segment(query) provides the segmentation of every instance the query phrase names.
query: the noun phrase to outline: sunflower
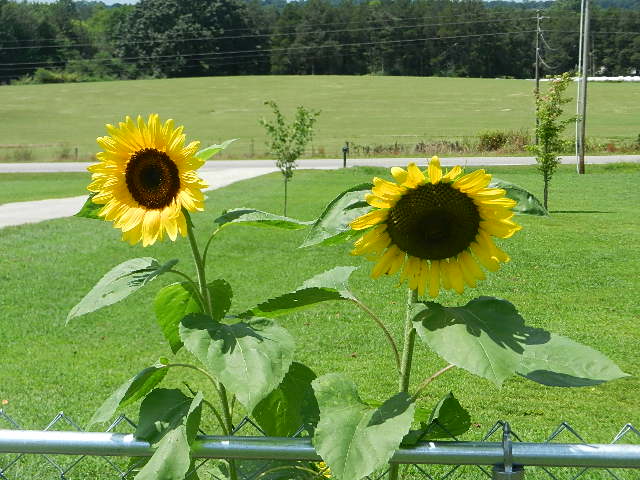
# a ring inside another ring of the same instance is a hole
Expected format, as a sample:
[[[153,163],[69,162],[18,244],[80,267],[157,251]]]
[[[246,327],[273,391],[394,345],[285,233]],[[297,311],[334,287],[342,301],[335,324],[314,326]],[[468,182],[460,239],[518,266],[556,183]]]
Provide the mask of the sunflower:
[[[374,177],[372,191],[365,199],[374,209],[351,222],[350,227],[355,230],[371,229],[356,241],[352,254],[363,255],[376,262],[371,274],[374,279],[384,274],[391,275],[401,271],[400,282],[407,280],[410,288],[423,295],[427,289],[431,297],[436,297],[441,288],[463,292],[466,285],[473,288],[486,277],[481,266],[490,271],[498,271],[500,262],[509,262],[509,256],[495,245],[491,237],[508,238],[522,228],[512,221],[515,201],[505,197],[505,189],[488,188],[491,176],[481,169],[465,175],[458,165],[443,175],[438,157],[433,157],[424,173],[412,162],[404,169],[393,166],[391,173],[395,183]]]
[[[187,224],[182,208],[192,212],[203,210],[204,197],[201,189],[208,187],[195,172],[204,162],[194,156],[200,146],[199,142],[192,142],[184,147],[185,137],[182,126],[174,128],[173,119],[161,124],[157,114],[151,114],[146,123],[140,115],[135,123],[129,116],[117,126],[105,125],[109,135],[97,138],[97,143],[105,150],[95,155],[100,162],[87,168],[92,174],[92,183],[86,188],[96,194],[91,198],[94,203],[104,205],[97,214],[123,231],[123,239],[133,245],[141,241],[144,247],[163,239],[165,232],[171,240],[175,240],[178,233],[185,237],[187,233]]]

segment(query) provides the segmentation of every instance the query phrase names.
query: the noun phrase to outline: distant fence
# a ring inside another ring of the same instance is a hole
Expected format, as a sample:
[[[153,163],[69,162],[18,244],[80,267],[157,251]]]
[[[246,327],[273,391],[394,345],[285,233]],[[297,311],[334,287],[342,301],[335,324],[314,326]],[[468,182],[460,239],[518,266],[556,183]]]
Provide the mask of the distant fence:
[[[402,465],[402,479],[525,479],[565,480],[588,479],[640,480],[640,432],[631,424],[624,425],[609,444],[590,444],[567,423],[560,424],[544,443],[523,442],[507,423],[499,421],[478,441],[423,442],[414,447],[398,449],[391,461]],[[0,480],[36,479],[40,480],[81,478],[110,479],[132,479],[138,466],[154,451],[147,442],[138,440],[131,434],[136,425],[124,415],[117,418],[105,432],[83,432],[79,425],[63,413],[59,413],[43,430],[23,430],[18,423],[4,411],[0,410],[0,430]],[[282,472],[290,467],[293,473],[296,465],[315,465],[320,459],[302,427],[295,438],[266,437],[259,427],[246,417],[236,427],[231,437],[199,435],[193,446],[194,470],[198,470],[202,478],[223,479],[219,474],[207,469],[215,465],[216,459],[237,459],[242,480],[298,478],[325,478],[325,474],[320,468],[315,476],[302,477],[298,474],[278,477],[269,476],[268,470]],[[385,479],[387,471],[370,476],[367,480]],[[572,443],[555,443],[568,435]],[[124,428],[125,432],[115,433]]]

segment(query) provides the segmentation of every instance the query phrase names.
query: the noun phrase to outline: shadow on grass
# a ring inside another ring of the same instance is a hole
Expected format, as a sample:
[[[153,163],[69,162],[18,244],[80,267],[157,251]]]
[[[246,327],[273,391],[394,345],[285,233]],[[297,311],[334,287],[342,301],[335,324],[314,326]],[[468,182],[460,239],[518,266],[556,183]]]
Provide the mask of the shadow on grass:
[[[556,210],[552,211],[549,211],[550,214],[567,213],[571,214],[572,213],[581,213],[585,214],[600,213],[605,214],[614,213],[616,212],[610,211],[609,211],[587,210]]]

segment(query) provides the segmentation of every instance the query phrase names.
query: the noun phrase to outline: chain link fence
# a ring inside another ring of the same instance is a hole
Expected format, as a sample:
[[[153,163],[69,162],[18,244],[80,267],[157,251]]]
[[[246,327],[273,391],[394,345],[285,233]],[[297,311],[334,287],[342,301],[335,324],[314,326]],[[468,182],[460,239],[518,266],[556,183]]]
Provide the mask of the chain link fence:
[[[563,422],[541,443],[524,443],[522,438],[504,422],[498,421],[485,434],[471,442],[452,437],[452,441],[423,444],[420,448],[405,451],[403,456],[395,455],[394,460],[401,464],[401,478],[405,480],[472,480],[490,478],[524,478],[516,467],[510,474],[511,457],[518,464],[518,459],[529,458],[532,462],[526,468],[526,479],[557,480],[640,480],[640,431],[630,423],[623,426],[608,445],[591,444],[569,424]],[[120,416],[102,433],[87,433],[71,418],[60,411],[41,431],[26,430],[4,410],[0,410],[0,480],[132,479],[151,453],[150,445],[133,439],[136,424],[125,416]],[[224,479],[224,463],[216,459],[224,457],[223,451],[236,458],[242,480],[324,479],[331,474],[320,462],[309,441],[307,427],[301,427],[292,440],[268,438],[257,424],[245,417],[235,428],[236,444],[220,437],[211,437],[201,431],[193,465],[190,474],[193,479]],[[495,473],[489,465],[499,458],[507,467]],[[388,472],[382,471],[369,476],[366,480],[384,480]],[[113,450],[117,439],[117,453]],[[63,452],[67,455],[50,454]],[[268,461],[265,452],[270,452]]]

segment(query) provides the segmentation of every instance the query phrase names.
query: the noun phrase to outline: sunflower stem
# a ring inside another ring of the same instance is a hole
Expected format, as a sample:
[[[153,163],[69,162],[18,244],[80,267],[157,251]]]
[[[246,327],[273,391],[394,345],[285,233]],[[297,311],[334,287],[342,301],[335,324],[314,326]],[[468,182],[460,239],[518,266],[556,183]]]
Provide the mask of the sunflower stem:
[[[203,309],[204,309],[205,302],[204,299],[201,294],[198,284],[195,283],[192,278],[180,271],[172,269],[173,270],[169,270],[170,273],[173,273],[178,275],[186,279],[189,284],[193,287],[196,294],[198,296],[199,302]]]
[[[399,388],[400,392],[408,392],[410,379],[410,376],[415,339],[416,332],[412,322],[411,309],[412,304],[417,302],[418,298],[417,290],[409,289],[406,309],[405,324],[405,330],[403,348],[400,369]]]
[[[210,246],[213,239],[220,230],[220,228],[217,228],[210,236],[205,245],[204,252],[203,250],[202,260],[204,264],[206,264],[206,260],[209,249]]]
[[[438,377],[456,366],[452,364],[448,364],[447,366],[441,369],[423,381],[416,390],[416,391],[411,397],[413,401],[416,401],[425,388],[433,381]]]
[[[183,212],[187,220],[187,231],[190,244],[196,269],[200,292],[205,302],[204,309],[206,314],[212,317],[212,302],[207,285],[203,258],[200,254],[193,230],[193,225],[190,217],[187,211],[183,209]],[[218,394],[221,402],[224,419],[226,426],[227,434],[231,436],[233,429],[233,425],[231,413],[229,407],[229,403],[225,387],[220,383],[216,382]],[[229,459],[229,467],[231,480],[237,480],[238,477],[235,462]]]
[[[400,374],[401,371],[401,363],[399,351],[395,341],[389,331],[384,324],[374,312],[368,307],[358,299],[354,297],[352,301],[368,314],[383,331],[393,351],[395,359],[397,369]]]
[[[411,308],[412,304],[417,302],[418,298],[417,290],[409,289],[406,308],[405,321],[405,330],[402,357],[401,360],[399,378],[399,392],[408,393],[413,353],[414,349],[416,332],[412,322]],[[388,480],[398,480],[399,476],[399,464],[390,464]]]

